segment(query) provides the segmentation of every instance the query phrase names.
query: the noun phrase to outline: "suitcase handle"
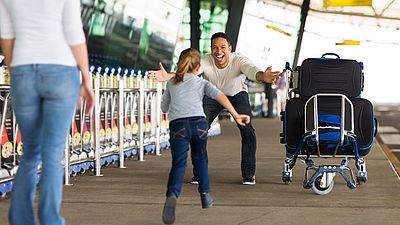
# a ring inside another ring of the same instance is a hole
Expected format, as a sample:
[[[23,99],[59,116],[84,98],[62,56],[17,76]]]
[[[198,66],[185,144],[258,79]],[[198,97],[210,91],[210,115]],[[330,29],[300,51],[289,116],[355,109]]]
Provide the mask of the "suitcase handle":
[[[321,58],[327,58],[324,56],[331,55],[332,56],[336,56],[337,59],[340,59],[340,56],[338,54],[334,53],[326,53],[322,55]]]

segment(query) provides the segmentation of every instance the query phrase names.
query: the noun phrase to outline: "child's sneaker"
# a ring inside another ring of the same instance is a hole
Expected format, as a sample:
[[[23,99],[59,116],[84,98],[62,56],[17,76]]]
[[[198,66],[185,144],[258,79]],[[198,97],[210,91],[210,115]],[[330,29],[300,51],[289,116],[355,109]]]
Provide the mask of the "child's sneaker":
[[[175,220],[175,212],[177,200],[177,197],[173,194],[171,194],[171,195],[167,197],[165,202],[163,211],[162,215],[162,219],[165,225],[166,224],[173,224]]]
[[[199,184],[198,179],[196,177],[192,177],[191,181],[189,182],[192,184]]]
[[[243,180],[242,184],[245,185],[255,185],[256,183],[255,176],[248,178],[243,178]]]
[[[209,193],[202,193],[200,194],[201,200],[202,208],[211,208],[213,205],[213,199]]]

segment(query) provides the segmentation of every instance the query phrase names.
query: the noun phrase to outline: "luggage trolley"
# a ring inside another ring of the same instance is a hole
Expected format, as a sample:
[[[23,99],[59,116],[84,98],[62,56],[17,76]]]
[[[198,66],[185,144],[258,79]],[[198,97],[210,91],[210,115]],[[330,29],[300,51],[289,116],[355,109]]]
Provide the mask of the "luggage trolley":
[[[130,89],[129,93],[130,99],[130,105],[129,109],[127,106],[127,112],[129,120],[128,123],[131,128],[131,138],[129,144],[130,149],[131,147],[131,157],[140,156],[141,134],[139,133],[140,129],[139,125],[140,121],[139,115],[140,109],[139,110],[141,90],[140,85],[140,78],[136,75],[134,70],[131,70],[130,75],[130,79],[128,82],[130,85]]]
[[[150,153],[155,153],[156,147],[156,119],[155,115],[156,109],[155,111],[156,105],[156,89],[154,88],[152,80],[147,77],[146,71],[142,76],[141,73],[137,73],[139,78],[140,76],[144,84],[144,100],[145,98],[144,105],[144,138],[143,142],[144,148],[145,153],[149,154]]]
[[[18,160],[19,156],[16,151],[15,147],[14,136],[15,131],[14,126],[15,119],[11,108],[10,95],[9,85],[1,85],[0,88],[0,120],[1,118],[0,135],[1,140],[0,145],[0,198],[5,197],[7,193],[11,191],[13,183],[14,176],[18,168]]]
[[[374,117],[372,104],[367,100],[360,97],[363,86],[363,64],[354,60],[340,59],[339,55],[332,53],[326,53],[320,58],[312,58],[304,60],[301,66],[291,69],[289,63],[286,63],[288,86],[286,111],[282,112],[283,130],[281,142],[286,148],[286,157],[282,174],[282,181],[286,184],[292,183],[292,171],[298,158],[306,164],[303,187],[307,189],[312,189],[316,194],[325,195],[332,191],[334,184],[334,178],[337,173],[341,175],[350,189],[354,189],[359,184],[365,183],[367,179],[366,163],[363,157],[368,154],[372,146],[374,137],[377,131],[377,122]],[[311,158],[342,158],[341,164],[327,164],[317,165]],[[355,159],[355,166],[358,172],[355,178],[349,163],[351,159]],[[327,55],[335,56],[335,58],[326,58]],[[310,169],[315,172],[310,176]]]

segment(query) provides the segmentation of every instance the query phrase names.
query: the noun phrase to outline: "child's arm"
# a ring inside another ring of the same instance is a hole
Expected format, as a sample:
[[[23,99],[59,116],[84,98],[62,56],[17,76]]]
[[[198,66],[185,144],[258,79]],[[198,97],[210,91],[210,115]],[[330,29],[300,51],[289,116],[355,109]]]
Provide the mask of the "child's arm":
[[[222,94],[217,95],[215,99],[215,100],[228,110],[228,112],[232,115],[235,120],[239,125],[244,126],[250,122],[250,116],[243,114],[238,114],[231,103],[225,95],[221,93]]]
[[[169,107],[171,98],[169,88],[169,86],[168,83],[165,91],[162,97],[161,105],[161,109],[163,113],[167,113],[169,111]]]

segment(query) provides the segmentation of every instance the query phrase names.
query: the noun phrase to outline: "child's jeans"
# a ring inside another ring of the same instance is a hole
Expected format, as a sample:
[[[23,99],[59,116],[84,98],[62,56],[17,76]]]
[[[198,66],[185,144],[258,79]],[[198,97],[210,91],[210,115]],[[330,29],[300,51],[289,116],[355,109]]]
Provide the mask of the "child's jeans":
[[[192,162],[198,178],[199,185],[198,189],[199,193],[206,193],[210,192],[210,183],[208,173],[208,168],[205,150],[207,137],[208,137],[208,125],[207,120],[203,117],[188,117],[174,120],[170,122],[170,140],[172,159],[172,167],[169,176],[167,191],[167,196],[173,194],[177,197],[180,195],[187,162],[187,156],[190,143]]]

